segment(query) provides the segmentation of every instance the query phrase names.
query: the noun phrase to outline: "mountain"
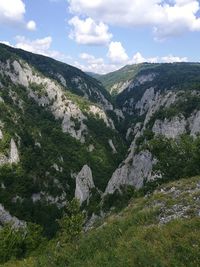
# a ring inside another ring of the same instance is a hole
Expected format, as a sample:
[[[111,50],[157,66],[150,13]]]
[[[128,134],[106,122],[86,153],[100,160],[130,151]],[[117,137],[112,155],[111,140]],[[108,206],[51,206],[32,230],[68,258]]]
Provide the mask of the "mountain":
[[[106,189],[106,193],[112,193],[117,189],[124,185],[131,185],[137,188],[141,187],[147,182],[155,180],[171,179],[173,178],[192,176],[200,173],[198,162],[200,154],[199,148],[200,118],[200,64],[196,63],[179,63],[175,64],[163,64],[153,65],[147,69],[140,71],[124,90],[116,96],[117,109],[121,109],[126,119],[125,127],[126,131],[126,137],[131,143],[128,155],[118,168],[114,173]]]
[[[188,217],[189,226],[196,232],[199,214],[196,203],[199,199],[199,178],[189,178],[200,175],[200,63],[151,64],[147,63],[125,67],[120,70],[106,75],[98,76],[99,81],[76,68],[41,55],[37,55],[1,44],[0,49],[0,225],[3,229],[0,233],[0,259],[2,263],[10,259],[28,256],[41,244],[46,247],[47,238],[54,238],[49,248],[60,266],[66,266],[53,254],[57,252],[60,258],[67,259],[60,252],[67,255],[71,266],[91,266],[90,252],[98,248],[102,254],[97,259],[96,266],[124,266],[125,257],[120,264],[117,254],[126,244],[129,233],[124,229],[136,230],[138,244],[144,244],[154,260],[157,256],[156,266],[184,266],[181,257],[186,254],[181,246],[180,260],[177,248],[173,265],[169,258],[165,263],[166,254],[155,254],[140,234],[148,230],[147,236],[153,234],[156,243],[162,234],[174,237],[173,227],[178,230],[180,236],[184,235]],[[144,250],[140,250],[128,265],[145,266]],[[160,215],[145,213],[149,206],[157,212],[157,208],[161,208]],[[194,246],[191,250],[191,262],[194,263],[197,242],[195,238]],[[86,232],[93,226],[95,231],[79,237],[83,225]],[[113,213],[114,219],[105,231],[103,225],[109,224],[106,218]],[[192,209],[182,202],[185,193]],[[112,259],[108,262],[104,241],[109,247],[108,252]],[[163,209],[165,211],[163,231],[160,227]],[[62,250],[59,244],[63,234],[66,238]],[[34,266],[51,266],[45,257],[43,263]],[[130,213],[136,215],[126,215],[126,207],[130,203]],[[77,208],[74,198],[79,200],[81,212]],[[191,234],[186,241],[186,251],[188,251]],[[130,248],[127,244],[128,261],[131,257]],[[134,252],[137,247],[133,239],[128,240],[134,244]],[[167,222],[180,217],[181,221]],[[159,229],[159,238],[155,237],[155,232]],[[177,197],[177,203],[172,201],[172,196]],[[93,240],[100,240],[99,247]],[[106,238],[112,236],[113,243]],[[161,194],[162,201],[157,202]],[[120,228],[114,228],[119,222]],[[142,228],[137,228],[139,224],[143,224]],[[84,248],[80,248],[77,239]],[[169,242],[166,246],[175,246]],[[131,208],[136,201],[136,208]],[[145,211],[141,216],[140,209]],[[189,198],[190,192],[194,198]],[[120,237],[125,241],[120,243]],[[115,251],[112,246],[117,246]],[[54,251],[55,246],[59,251]],[[147,201],[150,194],[150,202]],[[146,218],[149,224],[145,224]],[[101,227],[97,227],[100,221]]]
[[[124,90],[133,79],[134,81],[135,76],[143,69],[150,68],[148,67],[152,68],[153,64],[146,63],[140,64],[128,65],[118,70],[107,74],[101,75],[90,75],[100,81],[110,94],[114,96],[118,94]]]
[[[57,225],[55,219],[61,215],[63,205],[74,197],[76,188],[76,196],[85,202],[89,197],[90,193],[84,188],[84,184],[75,180],[78,174],[87,176],[88,172],[92,174],[92,178],[96,187],[95,191],[98,196],[104,190],[108,181],[125,153],[126,145],[116,129],[113,121],[107,113],[107,109],[113,109],[105,90],[96,81],[79,70],[72,67],[48,58],[12,48],[0,44],[0,181],[0,200],[2,217],[0,221],[4,223],[11,220],[10,214],[20,220],[34,222],[43,226],[48,235],[55,233]]]

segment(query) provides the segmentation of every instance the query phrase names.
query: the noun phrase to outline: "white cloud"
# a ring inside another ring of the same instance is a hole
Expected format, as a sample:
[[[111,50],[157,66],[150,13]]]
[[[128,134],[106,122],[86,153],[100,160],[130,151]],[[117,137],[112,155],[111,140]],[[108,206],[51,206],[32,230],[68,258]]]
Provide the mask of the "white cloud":
[[[115,63],[123,63],[127,61],[128,60],[128,56],[126,52],[121,43],[122,42],[112,42],[109,44],[109,48],[108,53],[107,55],[110,60]]]
[[[49,49],[51,45],[52,41],[52,37],[49,36],[41,39],[32,40],[34,41],[28,39],[23,36],[17,36],[16,39],[17,43],[16,43],[15,47],[23,49],[27,51],[29,51],[34,53],[45,54]]]
[[[21,36],[17,36],[16,39],[16,43],[14,46],[14,47],[23,49],[24,50],[34,53],[43,55],[57,59],[63,61],[64,61],[71,59],[67,56],[57,51],[53,50],[51,50],[52,38],[51,36],[48,36],[44,38],[32,40],[25,38],[27,37]]]
[[[159,58],[157,57],[144,58],[140,52],[137,52],[128,63],[129,64],[138,64],[146,62],[151,63],[157,63],[159,60]]]
[[[161,61],[165,63],[169,63],[180,62],[187,62],[188,60],[188,58],[186,57],[181,57],[170,55],[166,56],[165,56],[161,58]]]
[[[138,26],[148,26],[153,27],[155,35],[157,39],[164,39],[170,36],[179,35],[187,31],[200,31],[200,19],[197,14],[200,10],[199,0],[126,0],[116,0],[106,0],[94,0],[90,1],[86,0],[68,0],[71,13],[88,16],[97,21],[102,20],[104,23],[116,25],[125,25],[137,27]]]
[[[86,72],[91,72],[95,73],[104,74],[113,71],[123,66],[121,65],[114,64],[110,62],[106,63],[104,59],[102,58],[97,58],[94,56],[86,53],[82,53],[81,55],[80,53],[80,59],[84,62],[82,63],[81,63],[77,61],[74,62],[74,65],[79,68]]]
[[[32,31],[36,30],[36,25],[35,21],[32,20],[28,22],[27,25],[26,25],[28,30]]]
[[[99,73],[99,74],[103,74],[114,71],[124,66],[125,65],[136,64],[140,64],[145,62],[152,63],[168,63],[183,62],[187,62],[189,58],[185,57],[181,57],[170,55],[161,57],[155,56],[157,57],[145,57],[139,52],[137,52],[137,53],[133,55],[132,59],[127,58],[125,62],[119,62],[119,61],[114,63],[113,61],[107,62],[102,58],[96,58],[95,56],[85,53],[80,54],[80,59],[84,62],[82,63],[75,61],[74,64],[75,66],[83,70],[83,71]]]
[[[125,65],[135,64],[139,64],[144,62],[155,63],[162,63],[185,62],[189,61],[187,57],[182,57],[170,55],[165,56],[161,57],[145,57],[139,52],[135,53],[131,59],[129,57],[126,53],[120,42],[112,42],[112,45],[110,45],[109,50],[113,47],[115,52],[110,55],[112,57],[107,57],[108,61],[101,57],[96,57],[93,55],[86,53],[81,53],[79,56],[79,60],[73,61],[72,58],[52,49],[51,51],[52,37],[50,36],[41,39],[31,40],[28,39],[23,36],[16,36],[16,45],[12,45],[6,41],[0,41],[0,42],[14,47],[19,48],[35,53],[40,54],[54,58],[62,61],[67,62],[87,72],[92,72],[96,73],[103,74],[114,71],[121,68]]]
[[[7,22],[11,22],[22,21],[25,13],[25,4],[20,0],[0,0],[0,22],[2,23]]]
[[[5,41],[0,41],[1,44],[6,44],[4,45],[13,46],[9,43],[11,42]]]
[[[96,23],[93,19],[89,18],[82,20],[79,17],[75,16],[69,22],[69,23],[73,28],[70,33],[69,37],[77,42],[77,43],[87,45],[104,45],[108,43],[112,37],[112,36],[113,35],[108,32],[108,26],[102,22]]]
[[[29,30],[33,30],[36,28],[36,24],[34,21],[30,21],[26,24],[24,21],[24,16],[26,11],[24,2],[21,0],[0,0],[0,26],[1,24],[4,25],[25,25],[25,27]]]

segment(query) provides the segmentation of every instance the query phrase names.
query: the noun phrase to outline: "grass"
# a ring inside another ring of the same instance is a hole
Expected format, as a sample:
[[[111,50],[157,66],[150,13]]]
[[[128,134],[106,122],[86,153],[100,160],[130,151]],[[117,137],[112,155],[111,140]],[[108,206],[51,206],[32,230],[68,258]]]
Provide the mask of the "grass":
[[[152,195],[141,198],[132,199],[128,207],[118,214],[113,214],[106,218],[102,225],[86,233],[77,241],[72,244],[64,244],[60,246],[57,239],[50,241],[46,249],[41,252],[36,252],[31,258],[16,262],[16,261],[11,262],[4,265],[6,267],[37,267],[41,266],[56,267],[63,267],[67,266],[74,267],[80,266],[85,267],[144,267],[196,267],[200,266],[200,219],[196,214],[192,207],[187,219],[182,218],[178,218],[165,224],[159,223],[159,216],[164,208],[156,204],[160,202],[168,209],[173,206],[176,202],[180,204],[182,198],[182,205],[191,199],[191,193],[198,199],[200,195],[198,184],[200,180],[200,176],[189,179],[184,179],[166,184],[156,190]],[[181,193],[174,198],[175,191],[170,189],[174,188]],[[184,200],[181,196],[184,195]]]

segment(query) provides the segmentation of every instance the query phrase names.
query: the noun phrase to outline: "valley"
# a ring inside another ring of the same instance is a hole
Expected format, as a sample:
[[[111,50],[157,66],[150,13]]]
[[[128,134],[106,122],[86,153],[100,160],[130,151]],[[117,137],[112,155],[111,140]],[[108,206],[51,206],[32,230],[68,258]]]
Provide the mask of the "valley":
[[[200,63],[147,63],[128,65],[117,71],[103,75],[87,74],[76,68],[50,58],[0,44],[0,234],[0,265],[5,266],[163,266],[198,266],[200,260],[199,239],[200,157]],[[67,228],[71,239],[63,240],[61,234]],[[58,242],[63,243],[58,249]],[[77,207],[74,199],[78,200]],[[169,256],[171,250],[173,255]]]

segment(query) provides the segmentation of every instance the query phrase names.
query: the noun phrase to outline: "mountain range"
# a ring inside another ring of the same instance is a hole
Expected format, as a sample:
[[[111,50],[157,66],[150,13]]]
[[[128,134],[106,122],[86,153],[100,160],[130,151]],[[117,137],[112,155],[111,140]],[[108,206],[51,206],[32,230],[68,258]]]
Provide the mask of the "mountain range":
[[[189,182],[190,177],[200,176],[200,63],[151,64],[147,63],[126,66],[119,70],[105,75],[99,75],[91,73],[85,73],[78,69],[50,58],[0,44],[0,224],[3,228],[10,222],[16,229],[26,227],[27,222],[42,226],[44,236],[48,238],[54,238],[59,229],[58,220],[62,217],[65,207],[74,197],[79,200],[82,210],[85,214],[85,229],[91,229],[97,220],[102,220],[111,212],[120,210],[127,206],[130,200],[137,196],[146,196],[159,188],[164,184],[178,181],[184,178]],[[200,215],[197,208],[191,215],[196,218]],[[198,188],[195,196],[199,198]],[[168,266],[160,264],[153,266]],[[78,261],[79,266],[92,266],[82,265]]]

